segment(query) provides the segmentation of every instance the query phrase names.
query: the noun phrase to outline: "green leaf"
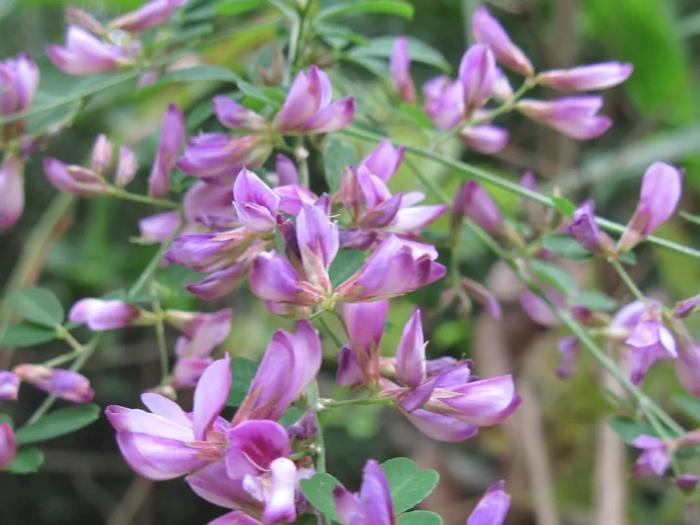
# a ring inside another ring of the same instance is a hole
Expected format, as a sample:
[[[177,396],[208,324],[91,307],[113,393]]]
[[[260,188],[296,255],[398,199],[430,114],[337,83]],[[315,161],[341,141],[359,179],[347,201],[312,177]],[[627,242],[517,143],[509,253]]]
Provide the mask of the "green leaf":
[[[23,322],[8,327],[0,340],[0,346],[15,347],[22,347],[35,345],[47,342],[56,338],[56,333],[55,329],[27,322]]]
[[[555,208],[566,217],[572,217],[576,209],[576,205],[570,200],[560,196],[552,196],[551,199],[553,203]]]
[[[257,8],[263,4],[263,0],[223,0],[215,5],[214,9],[217,14],[226,15],[239,15]]]
[[[332,263],[329,269],[329,274],[331,282],[334,287],[342,283],[355,273],[362,265],[364,261],[364,251],[356,249],[343,249],[338,254]]]
[[[602,292],[594,290],[582,291],[576,297],[575,301],[576,305],[583,306],[590,309],[595,310],[608,311],[614,309],[617,305],[616,300]]]
[[[543,240],[543,245],[546,249],[559,256],[567,259],[580,261],[588,259],[593,255],[577,242],[572,236],[565,234],[550,234]]]
[[[391,459],[383,463],[381,467],[385,474],[391,490],[395,513],[399,514],[415,506],[431,493],[437,484],[440,476],[435,470],[419,468],[413,460],[401,457]]]
[[[619,435],[622,440],[631,445],[635,438],[641,435],[657,436],[657,434],[651,426],[629,418],[620,416],[616,416],[609,421],[608,423],[610,427],[615,433]]]
[[[358,152],[354,145],[341,139],[335,137],[331,137],[325,142],[323,151],[325,178],[331,193],[335,193],[339,189],[342,175],[345,169],[350,166],[358,163]]]
[[[402,113],[413,121],[421,127],[427,129],[431,129],[434,127],[429,117],[422,108],[415,105],[409,104],[405,102],[402,102],[399,108]]]
[[[211,65],[202,65],[170,71],[161,78],[161,82],[189,82],[204,81],[237,82],[239,77],[230,70],[223,67]]]
[[[560,267],[544,261],[534,259],[530,261],[530,266],[534,274],[546,284],[567,295],[574,293],[577,287],[574,279],[567,271]]]
[[[317,19],[327,19],[339,16],[353,16],[373,13],[384,14],[399,16],[406,18],[412,18],[414,13],[414,8],[409,2],[402,0],[350,0],[326,8],[320,11]]]
[[[401,514],[398,518],[398,525],[443,525],[443,520],[439,515],[435,513],[427,511],[414,511]]]
[[[23,318],[27,320],[41,325],[53,327],[62,323],[64,318],[64,311],[62,305],[53,293],[47,289],[35,287],[36,288],[26,288],[14,293],[7,297],[6,302],[7,306]]]
[[[440,52],[423,41],[408,36],[408,53],[412,61],[429,65],[446,72],[451,70],[450,64]],[[356,47],[349,51],[348,56],[355,58],[366,57],[371,57],[389,59],[393,51],[395,37],[390,37],[379,37],[370,39],[365,45]]]
[[[692,398],[688,396],[682,395],[673,396],[673,400],[676,405],[691,418],[696,421],[700,422],[700,399]]]
[[[17,444],[26,444],[40,442],[67,434],[78,430],[94,422],[99,417],[100,409],[96,404],[89,404],[87,405],[80,405],[57,410],[46,415],[34,423],[20,428],[16,433]]]
[[[37,472],[44,460],[44,456],[40,449],[30,447],[32,448],[27,448],[21,449],[15,458],[5,469],[16,474],[27,474]]]
[[[300,481],[300,486],[303,494],[313,507],[326,516],[336,521],[339,521],[335,508],[335,504],[333,496],[333,491],[336,486],[340,484],[338,480],[329,474],[325,473],[318,473],[311,478]]]
[[[227,401],[227,406],[240,406],[248,391],[257,370],[256,363],[246,358],[240,357],[233,357],[231,360],[232,384]]]

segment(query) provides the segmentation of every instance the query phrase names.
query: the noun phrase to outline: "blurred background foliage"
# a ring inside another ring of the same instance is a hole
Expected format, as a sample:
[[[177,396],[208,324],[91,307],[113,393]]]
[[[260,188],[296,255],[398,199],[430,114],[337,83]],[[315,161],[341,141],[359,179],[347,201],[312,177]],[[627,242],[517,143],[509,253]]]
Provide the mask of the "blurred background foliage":
[[[633,454],[612,441],[600,427],[613,410],[596,366],[584,356],[577,376],[565,382],[555,378],[557,331],[540,329],[525,317],[518,305],[518,284],[473,238],[465,236],[458,257],[463,273],[490,285],[505,306],[501,323],[484,316],[477,307],[466,317],[454,305],[440,306],[441,287],[434,286],[394,303],[382,349],[392,355],[404,324],[416,304],[426,307],[425,322],[430,354],[474,357],[478,374],[513,371],[529,400],[509,423],[462,444],[438,445],[422,437],[396,412],[370,407],[327,413],[324,421],[329,427],[329,470],[353,487],[368,456],[382,460],[400,453],[441,471],[441,484],[425,505],[443,515],[447,525],[461,524],[484,487],[505,475],[515,499],[509,525],[535,524],[538,511],[541,525],[600,523],[600,494],[622,488],[618,502],[626,507],[630,525],[698,524],[700,519],[679,491],[658,480],[629,480],[628,473]],[[534,170],[543,189],[559,188],[571,201],[594,196],[601,215],[624,223],[635,205],[641,173],[653,160],[675,161],[686,168],[683,210],[695,211],[700,185],[698,54],[700,47],[700,4],[691,0],[497,0],[489,5],[540,70],[604,60],[629,60],[636,68],[630,81],[606,95],[606,112],[616,124],[603,138],[582,145],[516,117],[506,118],[513,139],[505,151],[493,159],[465,152],[464,158],[515,180],[526,170]],[[181,480],[154,484],[134,477],[119,456],[110,427],[103,419],[83,431],[47,444],[45,466],[39,474],[25,477],[0,476],[0,524],[202,524],[220,512],[192,495]],[[137,234],[137,220],[152,211],[142,205],[97,199],[78,202],[46,256],[37,261],[36,276],[68,305],[84,296],[97,296],[131,285],[156,249],[128,241]],[[162,81],[139,91],[128,81],[89,99],[71,128],[50,141],[45,153],[76,164],[86,159],[96,133],[105,132],[116,142],[135,145],[142,165],[134,186],[143,191],[164,107],[173,100],[188,110],[190,132],[214,127],[207,109],[212,94],[233,90],[218,78],[193,82]],[[201,53],[185,56],[185,64],[211,63],[250,77],[271,60],[285,27],[279,13],[268,7],[235,16],[213,18],[202,39]],[[47,100],[79,90],[96,80],[69,78],[56,71],[42,56],[46,43],[63,41],[63,0],[0,0],[0,56],[9,56],[28,49],[42,65],[42,95]],[[138,406],[138,393],[158,382],[157,350],[149,330],[133,329],[108,334],[87,370],[97,392],[96,403]],[[470,39],[464,27],[477,1],[416,0],[413,20],[377,15],[348,18],[347,28],[368,38],[408,34],[429,44],[454,68]],[[235,310],[231,336],[223,348],[235,355],[258,360],[275,328],[286,323],[267,314],[259,301],[252,300],[245,284],[228,299],[203,306],[183,291],[183,283],[194,279],[190,271],[168,266],[157,273],[157,290],[165,307],[210,310],[230,304]],[[661,299],[673,300],[697,293],[700,283],[698,262],[669,252],[642,247],[632,274]],[[56,195],[42,174],[40,153],[31,160],[27,170],[28,208],[18,226],[0,236],[0,274],[6,282],[35,224]],[[390,114],[385,86],[359,66],[333,72],[338,90],[361,92],[368,104],[363,113]],[[583,289],[600,288],[623,304],[630,299],[613,275],[597,264],[567,263]],[[690,427],[698,423],[675,407],[673,399],[682,393],[669,364],[653,369],[645,387]],[[141,0],[88,0],[71,2],[104,18],[136,6]],[[680,219],[663,227],[660,235],[697,246],[698,226]],[[450,193],[456,188],[460,177],[426,162],[416,166]],[[23,389],[20,404],[2,406],[22,422],[42,399],[36,392]],[[206,22],[215,0],[189,0],[190,27]],[[14,360],[40,362],[57,351],[51,344],[19,351]],[[398,140],[421,142],[421,128],[387,125],[388,133]],[[345,395],[333,386],[334,358],[329,352],[321,387],[330,394]],[[496,189],[494,195],[513,218],[520,214],[521,201]],[[417,187],[412,172],[404,167],[392,184],[397,191]],[[439,72],[434,66],[414,64],[414,78],[420,83]],[[323,174],[316,168],[312,184],[323,190]],[[444,221],[433,230],[446,231]],[[362,154],[370,145],[358,143]]]

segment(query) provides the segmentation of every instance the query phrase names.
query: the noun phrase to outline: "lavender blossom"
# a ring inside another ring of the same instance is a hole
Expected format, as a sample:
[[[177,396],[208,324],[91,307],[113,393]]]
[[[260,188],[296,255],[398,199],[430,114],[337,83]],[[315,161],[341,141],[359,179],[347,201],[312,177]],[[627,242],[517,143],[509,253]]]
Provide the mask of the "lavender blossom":
[[[499,234],[503,233],[504,223],[504,218],[499,208],[490,196],[482,186],[474,180],[471,180],[461,186],[455,197],[453,205],[453,223],[458,224],[465,215],[476,223],[488,232],[494,234]]]
[[[85,30],[75,26],[69,26],[67,33],[65,46],[51,45],[47,47],[47,55],[54,65],[66,73],[74,75],[86,75],[111,71],[133,63],[133,59],[127,51],[116,45],[104,42],[100,40]]]
[[[51,368],[41,365],[21,364],[13,369],[13,373],[23,381],[52,395],[63,399],[77,403],[85,403],[91,401],[94,396],[94,391],[91,387],[87,378],[80,374],[73,371],[55,368]]]
[[[493,52],[497,60],[505,66],[525,76],[531,76],[534,70],[531,63],[525,54],[512,41],[509,36],[498,21],[494,18],[486,8],[480,7],[474,13],[472,19],[472,33],[475,37],[476,41],[489,47]]]
[[[185,4],[186,0],[151,0],[143,5],[139,8],[123,15],[110,22],[111,27],[131,32],[141,32],[161,24],[167,20],[177,8]]]
[[[14,460],[17,454],[17,447],[15,435],[9,423],[5,422],[0,424],[0,469],[4,469],[6,467]]]
[[[467,520],[466,525],[503,525],[511,503],[511,497],[505,490],[505,481],[498,481],[489,487]]]
[[[44,160],[44,171],[47,178],[52,185],[61,192],[87,197],[108,193],[110,187],[105,180],[93,171],[83,167],[74,165],[68,165],[57,159],[52,157],[46,157]]]
[[[69,320],[74,323],[85,324],[93,331],[103,331],[121,328],[128,326],[139,316],[139,311],[137,308],[119,300],[104,300],[93,298],[86,298],[80,300],[73,305],[69,313]]]
[[[379,464],[373,460],[369,460],[365,465],[360,493],[351,493],[341,485],[337,485],[333,491],[333,496],[337,513],[342,525],[392,525],[396,524],[391,494],[387,480]]]
[[[561,69],[546,71],[537,75],[537,81],[541,84],[562,91],[584,91],[606,89],[622,83],[630,76],[634,68],[630,63],[606,62],[596,64],[580,66],[568,69]]]
[[[20,382],[19,377],[10,371],[2,370],[0,373],[0,400],[15,400],[17,399]]]
[[[171,172],[175,166],[178,154],[185,140],[185,124],[184,117],[181,110],[174,104],[169,104],[164,117],[162,127],[162,133],[148,182],[149,188],[149,195],[152,197],[164,197],[168,192]]]
[[[394,40],[389,67],[395,89],[399,93],[402,100],[409,103],[415,103],[416,97],[414,84],[410,76],[410,60],[408,52],[408,39],[405,37],[399,37]]]
[[[579,140],[587,140],[595,138],[605,133],[613,123],[609,118],[597,114],[602,106],[602,98],[597,96],[579,96],[577,97],[566,97],[548,101],[525,99],[520,100],[515,107],[529,118],[547,125],[572,138]]]
[[[463,56],[460,64],[459,75],[463,90],[465,116],[470,117],[475,110],[483,106],[492,95],[495,78],[495,59],[489,47],[481,44],[475,44],[468,49]]]
[[[115,178],[115,185],[120,188],[127,186],[134,178],[138,169],[138,162],[136,156],[132,150],[126,146],[120,146],[118,163]]]
[[[25,201],[23,171],[24,173],[24,163],[19,157],[9,154],[5,156],[0,169],[0,228],[8,228],[14,225],[19,219],[23,213]]]
[[[500,152],[507,144],[509,138],[509,134],[507,130],[497,126],[483,124],[485,125],[471,126],[465,127],[460,131],[459,136],[468,147],[478,152],[485,154],[494,154]]]

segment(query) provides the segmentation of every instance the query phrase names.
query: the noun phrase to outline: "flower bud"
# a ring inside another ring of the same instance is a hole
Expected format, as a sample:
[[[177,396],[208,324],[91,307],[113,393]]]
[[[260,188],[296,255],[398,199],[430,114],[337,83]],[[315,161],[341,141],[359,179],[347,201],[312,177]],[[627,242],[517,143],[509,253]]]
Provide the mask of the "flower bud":
[[[47,55],[54,65],[66,73],[73,75],[86,75],[110,71],[132,63],[133,59],[127,51],[116,45],[102,41],[83,29],[76,26],[69,26],[67,33],[65,46],[51,45],[47,47]]]
[[[673,215],[681,196],[682,188],[682,172],[670,165],[662,162],[655,162],[646,170],[642,182],[639,203],[618,244],[618,251],[628,251],[650,234]]]
[[[165,22],[179,6],[184,4],[187,0],[151,0],[132,12],[127,13],[119,17],[111,22],[109,26],[131,32],[140,32],[161,24]]]
[[[4,370],[0,372],[0,400],[16,400],[20,384],[20,380],[14,373]]]
[[[24,189],[24,164],[20,158],[14,155],[7,155],[0,167],[0,228],[8,228],[14,225],[21,216],[23,212],[25,200]]]
[[[465,215],[467,216],[489,233],[498,234],[502,232],[504,223],[503,215],[498,207],[486,190],[474,180],[470,180],[462,186],[456,194],[453,206],[453,220],[455,224],[459,223]]]
[[[514,94],[512,87],[507,77],[499,67],[496,67],[496,69],[493,87],[493,97],[497,100],[503,102],[510,100]]]
[[[508,141],[509,135],[508,131],[500,127],[491,125],[479,125],[463,128],[460,132],[460,137],[469,148],[484,154],[494,154],[500,152],[506,145]]]
[[[476,41],[489,47],[493,52],[497,60],[505,66],[525,76],[531,76],[533,73],[533,66],[527,57],[512,41],[507,33],[501,25],[490,13],[486,8],[482,7],[474,12],[472,19],[472,33],[475,37]]]
[[[700,294],[676,303],[673,312],[675,317],[680,318],[684,318],[690,315],[697,307],[700,303]]]
[[[139,315],[138,309],[122,301],[116,300],[104,300],[92,298],[86,298],[75,303],[72,307],[69,313],[69,321],[80,324],[87,324],[90,329],[94,331],[103,331],[126,327]]]
[[[6,467],[15,459],[17,452],[17,447],[15,435],[9,423],[5,422],[5,423],[0,424],[0,470]]]
[[[593,200],[588,200],[575,210],[568,231],[583,247],[592,252],[598,254],[612,251],[610,239],[601,232],[595,220],[594,205]]]
[[[465,116],[470,116],[477,109],[483,106],[488,100],[492,93],[496,73],[494,56],[490,49],[485,45],[477,44],[470,47],[463,56],[460,64],[459,77],[463,87],[464,107]]]
[[[548,125],[567,136],[579,140],[587,140],[595,138],[606,132],[613,123],[608,117],[596,115],[602,105],[602,98],[595,96],[579,96],[577,97],[566,97],[548,101],[522,99],[516,104],[516,108],[525,115],[530,118]]]
[[[92,170],[99,175],[102,176],[107,169],[112,165],[112,145],[106,134],[99,134],[94,144],[92,152],[91,165]]]
[[[410,76],[410,59],[408,53],[408,39],[405,37],[399,37],[394,40],[389,68],[392,76],[394,87],[400,95],[401,99],[409,103],[414,103],[416,98],[415,89],[413,82]]]
[[[691,494],[694,492],[700,478],[698,476],[691,474],[682,474],[676,478],[676,483],[680,490],[687,494]]]
[[[562,91],[584,91],[606,89],[617,85],[625,81],[632,73],[633,67],[630,63],[608,62],[603,63],[574,67],[576,68],[552,70],[541,73],[537,76],[538,83]]]
[[[138,162],[134,153],[131,149],[126,146],[121,146],[119,150],[119,157],[115,179],[115,183],[117,187],[122,188],[129,184],[133,179],[138,169]]]
[[[232,129],[243,129],[257,131],[264,130],[267,126],[266,120],[258,114],[242,106],[227,96],[219,95],[213,98],[214,113],[221,124]]]
[[[88,379],[79,373],[69,370],[51,368],[41,365],[22,364],[17,366],[13,371],[21,380],[34,386],[52,395],[70,401],[78,403],[85,403],[91,401],[94,396],[94,391],[91,387]]]
[[[61,192],[73,194],[86,197],[99,195],[109,191],[109,187],[105,180],[89,169],[73,165],[68,165],[59,160],[52,157],[48,157],[44,159],[44,171],[47,178],[52,185]]]

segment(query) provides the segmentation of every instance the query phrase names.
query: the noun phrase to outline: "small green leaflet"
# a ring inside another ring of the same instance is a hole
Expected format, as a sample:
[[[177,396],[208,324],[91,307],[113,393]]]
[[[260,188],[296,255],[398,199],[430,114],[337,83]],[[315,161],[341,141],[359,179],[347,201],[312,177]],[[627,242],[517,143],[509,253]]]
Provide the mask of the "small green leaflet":
[[[567,259],[579,261],[588,259],[593,255],[589,251],[579,244],[572,236],[565,234],[551,234],[546,236],[543,242],[544,248],[559,256]]]
[[[215,5],[214,9],[217,14],[226,15],[238,15],[252,10],[262,5],[264,0],[223,0]]]
[[[395,514],[399,514],[414,507],[430,494],[437,484],[440,476],[435,470],[419,468],[413,460],[403,457],[391,459],[383,463],[381,467],[385,474],[391,491]]]
[[[631,445],[635,438],[641,435],[657,436],[657,434],[651,426],[626,417],[616,416],[609,421],[610,428],[624,441]]]
[[[534,274],[547,285],[552,287],[565,294],[570,295],[576,291],[576,283],[573,277],[565,270],[553,264],[539,260],[534,259],[530,261],[530,266]]]
[[[576,305],[585,307],[594,310],[608,311],[613,309],[617,306],[617,302],[611,297],[599,291],[593,290],[588,291],[581,291],[576,297],[575,301]]]
[[[44,459],[43,453],[38,449],[33,447],[21,449],[15,458],[6,468],[10,472],[17,474],[27,474],[37,472],[40,467],[43,463]]]
[[[324,143],[323,153],[325,177],[330,191],[333,193],[340,189],[341,177],[346,168],[358,163],[358,154],[356,148],[351,143],[335,137],[331,137]]]
[[[224,82],[237,82],[238,76],[230,70],[223,67],[211,65],[202,65],[170,71],[161,78],[160,83],[175,82],[215,81]]]
[[[443,520],[439,515],[435,513],[427,511],[411,511],[398,516],[398,525],[443,525]]]
[[[683,395],[673,396],[673,401],[684,413],[695,421],[700,422],[700,399],[692,398],[688,396]]]
[[[233,357],[231,360],[232,384],[226,404],[229,406],[239,406],[247,393],[257,370],[257,364],[247,358],[239,357]]]
[[[64,317],[64,311],[62,305],[52,292],[43,288],[33,287],[35,288],[26,288],[14,293],[7,297],[6,301],[6,305],[16,313],[26,320],[45,326],[54,327],[63,323]]]
[[[399,16],[406,18],[412,18],[414,13],[414,8],[412,4],[403,0],[350,0],[326,8],[320,11],[318,17],[319,20],[332,18],[340,16],[351,16],[375,13],[376,14],[385,14]]]
[[[335,287],[341,284],[355,273],[363,264],[365,255],[362,250],[354,249],[343,249],[338,254],[331,264],[329,271],[329,275],[331,280],[331,284]]]
[[[56,332],[54,328],[50,328],[32,323],[26,322],[22,322],[8,327],[0,340],[0,346],[15,347],[22,347],[35,345],[47,342],[56,338]]]
[[[567,217],[572,217],[574,212],[576,209],[576,205],[572,202],[564,197],[558,196],[552,196],[551,199],[554,206],[558,211]]]
[[[408,37],[408,52],[412,61],[421,63],[432,66],[444,72],[448,72],[452,69],[449,63],[440,52],[424,42],[415,38]],[[378,37],[369,40],[367,44],[353,48],[347,55],[356,59],[364,57],[372,57],[385,59],[389,59],[392,53],[395,37]]]
[[[92,423],[99,418],[100,408],[95,404],[81,405],[56,410],[46,415],[33,424],[22,427],[16,433],[16,439],[18,444],[29,444],[43,441],[57,437],[76,431]]]
[[[318,473],[311,478],[300,481],[300,486],[304,495],[313,506],[323,514],[338,522],[339,520],[335,508],[335,504],[333,496],[333,490],[340,482],[328,473]]]

